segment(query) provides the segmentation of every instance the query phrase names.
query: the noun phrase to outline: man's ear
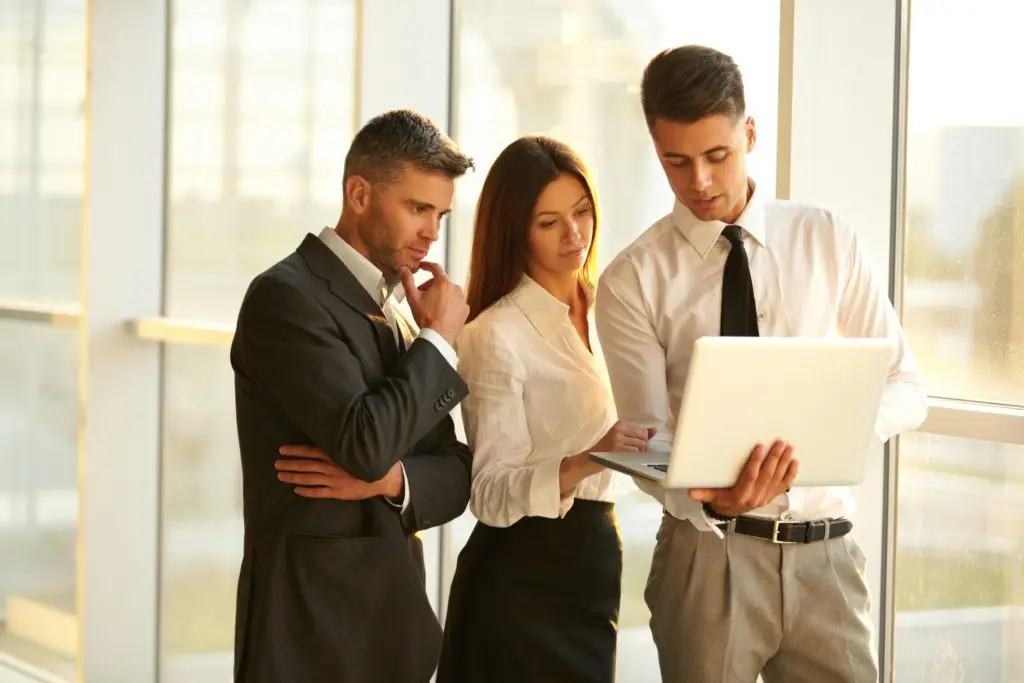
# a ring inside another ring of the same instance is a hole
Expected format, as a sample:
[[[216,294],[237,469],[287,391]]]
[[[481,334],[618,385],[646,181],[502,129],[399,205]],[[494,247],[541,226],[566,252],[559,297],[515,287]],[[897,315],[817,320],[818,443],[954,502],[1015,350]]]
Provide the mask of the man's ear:
[[[747,117],[745,124],[745,129],[747,144],[747,154],[753,151],[755,147],[757,137],[755,119],[752,117]]]
[[[344,187],[345,205],[350,208],[358,215],[365,213],[368,209],[372,192],[372,186],[365,177],[358,175],[352,175],[345,182]]]

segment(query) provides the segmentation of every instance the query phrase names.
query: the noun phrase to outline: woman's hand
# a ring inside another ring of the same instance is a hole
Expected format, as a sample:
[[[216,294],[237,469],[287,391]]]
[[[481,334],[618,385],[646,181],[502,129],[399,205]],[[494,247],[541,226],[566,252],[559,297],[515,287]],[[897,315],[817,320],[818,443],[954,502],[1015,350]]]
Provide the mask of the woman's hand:
[[[559,467],[559,485],[561,494],[564,498],[585,478],[599,473],[606,468],[590,459],[590,452],[640,452],[647,451],[649,439],[655,435],[656,429],[643,427],[634,423],[619,421],[588,451],[565,458]]]
[[[593,452],[644,452],[648,450],[649,439],[655,435],[656,429],[648,428],[629,422],[620,421],[615,423],[602,439],[589,450]]]

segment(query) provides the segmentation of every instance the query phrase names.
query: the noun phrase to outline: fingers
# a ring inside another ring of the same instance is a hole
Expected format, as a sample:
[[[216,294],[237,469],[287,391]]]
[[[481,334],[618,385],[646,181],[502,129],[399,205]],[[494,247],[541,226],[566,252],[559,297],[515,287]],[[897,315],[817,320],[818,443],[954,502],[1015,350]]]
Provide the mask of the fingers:
[[[282,472],[291,472],[314,473],[326,474],[336,472],[338,468],[332,463],[325,462],[321,460],[313,459],[289,458],[283,458],[275,461],[275,469]]]
[[[768,503],[789,487],[783,483],[792,462],[792,456],[793,450],[791,445],[785,442],[777,442],[770,453],[765,465],[762,469],[762,478],[764,485],[759,497],[755,504],[759,507]],[[768,476],[769,463],[771,463],[771,477]]]
[[[326,461],[331,462],[330,458],[322,451],[314,446],[302,445],[285,445],[280,447],[278,452],[282,455],[303,458]]]
[[[767,484],[767,489],[773,492],[778,491],[787,475],[792,459],[793,450],[791,445],[787,444],[782,448],[776,463],[771,480]]]
[[[329,488],[319,486],[309,487],[299,486],[294,489],[294,493],[300,496],[308,498],[333,498],[333,497]]]
[[[782,481],[779,486],[781,490],[780,493],[789,490],[793,484],[798,472],[799,462],[795,459],[790,459],[787,469]]]
[[[445,271],[441,265],[437,263],[428,261],[420,261],[420,268],[428,271],[435,277],[441,279],[448,279]]]
[[[793,457],[793,447],[784,441],[776,441],[769,450],[759,444],[751,454],[746,468],[735,486],[730,489],[690,489],[689,494],[690,498],[696,501],[714,504],[732,516],[743,514],[763,506],[791,487],[798,471],[798,463]]]
[[[348,501],[363,500],[374,497],[376,493],[368,487],[358,487],[339,489],[337,487],[323,486],[298,486],[292,490],[297,495],[307,498],[322,499],[347,500]]]
[[[332,481],[329,476],[319,473],[278,472],[278,479],[282,482],[301,486],[314,487],[327,487]]]
[[[619,432],[614,441],[615,450],[632,451],[647,451],[647,440],[645,436],[630,436]]]
[[[748,500],[742,502],[755,508],[763,505],[767,498],[769,500],[774,497],[773,492],[776,475],[780,478],[782,473],[788,465],[788,459],[782,466],[782,471],[779,470],[781,457],[787,446],[784,442],[776,441],[768,452],[760,467],[757,480],[753,486]]]
[[[736,505],[742,505],[744,501],[750,500],[757,489],[757,483],[761,468],[768,451],[759,443],[752,451],[745,468],[735,486],[727,490],[731,492],[727,496],[730,507]]]
[[[648,451],[648,446],[649,434],[654,431],[634,423],[624,422],[619,422],[615,426],[614,450],[630,452],[644,452]]]
[[[624,422],[619,424],[619,432],[622,436],[633,439],[646,441],[648,437],[647,435],[648,429],[637,424]]]

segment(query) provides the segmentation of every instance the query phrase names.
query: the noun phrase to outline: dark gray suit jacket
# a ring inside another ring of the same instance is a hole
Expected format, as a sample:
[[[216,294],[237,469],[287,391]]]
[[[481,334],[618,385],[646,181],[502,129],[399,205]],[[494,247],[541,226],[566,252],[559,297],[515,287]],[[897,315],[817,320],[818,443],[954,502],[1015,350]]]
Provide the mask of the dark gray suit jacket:
[[[470,497],[471,453],[457,440],[449,413],[467,394],[466,385],[433,344],[418,338],[402,355],[380,308],[337,257],[316,236],[308,235],[296,251],[254,279],[243,299],[231,352],[243,478],[245,542],[237,596],[235,660],[235,681],[249,683],[425,682],[432,676],[439,653],[441,630],[425,594],[422,549],[414,531],[440,525],[462,514]],[[281,444],[317,445],[348,473],[366,481],[378,480],[402,459],[412,499],[404,514],[386,500],[344,501],[301,498],[277,478],[274,466]]]

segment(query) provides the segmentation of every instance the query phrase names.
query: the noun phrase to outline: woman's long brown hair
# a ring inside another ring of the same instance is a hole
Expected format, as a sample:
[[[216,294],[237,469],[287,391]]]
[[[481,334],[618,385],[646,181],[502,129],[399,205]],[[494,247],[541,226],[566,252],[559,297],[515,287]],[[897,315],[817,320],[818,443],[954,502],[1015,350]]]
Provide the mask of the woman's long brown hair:
[[[479,314],[515,288],[526,271],[528,260],[529,230],[537,202],[544,189],[563,173],[573,176],[584,186],[593,208],[594,222],[593,236],[587,257],[579,273],[580,281],[587,286],[595,286],[597,279],[597,243],[599,218],[596,192],[588,170],[580,157],[567,145],[546,136],[525,136],[511,143],[498,156],[486,176],[477,206],[467,289],[467,298],[470,309],[469,320],[475,319]]]

